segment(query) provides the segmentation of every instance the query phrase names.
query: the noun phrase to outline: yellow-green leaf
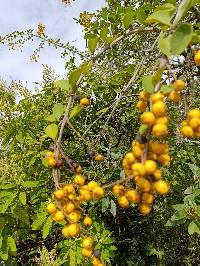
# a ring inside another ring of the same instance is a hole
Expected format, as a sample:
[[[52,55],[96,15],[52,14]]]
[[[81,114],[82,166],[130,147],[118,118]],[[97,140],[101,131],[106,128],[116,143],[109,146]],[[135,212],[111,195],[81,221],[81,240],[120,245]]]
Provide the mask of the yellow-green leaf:
[[[48,125],[45,129],[45,131],[46,135],[54,140],[56,139],[58,132],[58,126],[55,124],[52,124]]]

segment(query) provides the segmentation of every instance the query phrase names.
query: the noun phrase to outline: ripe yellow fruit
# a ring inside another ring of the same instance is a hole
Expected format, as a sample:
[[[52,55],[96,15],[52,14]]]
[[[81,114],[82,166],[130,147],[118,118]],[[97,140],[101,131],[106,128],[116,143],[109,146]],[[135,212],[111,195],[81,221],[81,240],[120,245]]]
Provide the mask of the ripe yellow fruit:
[[[199,125],[200,127],[200,118],[196,117],[194,117],[190,119],[189,121],[189,125],[192,129],[196,129]]]
[[[146,179],[142,177],[140,178],[138,178],[137,182],[136,182],[139,188],[142,192],[149,192],[151,189],[151,183]]]
[[[76,174],[81,174],[83,170],[81,166],[79,165],[76,169],[76,171],[75,169]]]
[[[69,226],[64,226],[62,229],[62,235],[65,237],[69,237],[70,236],[69,233]]]
[[[144,112],[146,110],[147,106],[147,102],[145,101],[139,100],[137,103],[136,107],[139,111]]]
[[[158,92],[153,94],[152,94],[150,98],[151,98],[153,104],[154,103],[159,101],[163,101],[164,99],[164,95],[162,93]]]
[[[75,190],[73,185],[71,184],[67,184],[69,185],[65,185],[63,188],[64,192],[68,194],[75,194]]]
[[[64,213],[63,215],[63,211],[57,211],[54,216],[54,221],[55,221],[59,222],[64,220],[65,218]]]
[[[118,184],[114,185],[114,186],[112,190],[113,195],[117,197],[123,196],[125,192],[124,186],[119,184]]]
[[[55,154],[54,152],[50,151],[49,151],[45,154],[45,158],[48,160],[50,158],[54,158]]]
[[[86,216],[83,220],[83,225],[86,226],[91,226],[92,224],[92,219],[88,216]]]
[[[133,171],[133,175],[136,176],[145,176],[146,174],[146,170],[145,166],[141,163],[135,163],[133,164],[132,164],[131,168]]]
[[[168,117],[167,116],[164,116],[156,118],[155,124],[166,124],[167,125],[169,121],[168,122]]]
[[[63,211],[68,214],[75,210],[75,204],[72,202],[70,201],[66,203],[63,207]]]
[[[189,126],[184,126],[181,128],[181,132],[184,137],[193,137],[194,133],[193,129]]]
[[[168,129],[167,125],[163,124],[157,124],[153,126],[152,131],[153,135],[158,138],[163,137],[168,135]]]
[[[51,156],[48,160],[48,166],[51,167],[55,167],[56,165],[56,160],[52,157]]]
[[[52,203],[48,204],[47,208],[47,212],[50,214],[55,214],[57,212],[56,207],[56,205]]]
[[[97,266],[105,266],[103,265],[105,264],[101,263]]]
[[[141,91],[139,95],[139,99],[142,101],[147,101],[149,98],[149,93],[145,91]]]
[[[92,265],[95,266],[99,266],[101,264],[101,260],[97,257],[93,257],[92,260]]]
[[[161,170],[159,169],[158,169],[153,173],[154,179],[154,180],[158,180],[162,178],[163,174]]]
[[[170,187],[169,183],[166,182],[162,180],[160,180],[154,183],[154,188],[158,194],[163,195],[164,195],[168,194]]]
[[[102,198],[104,196],[104,192],[103,188],[99,187],[97,187],[93,189],[93,191],[92,195],[93,199],[97,200]]]
[[[172,93],[171,91],[168,97],[170,101],[176,102],[180,101],[181,97],[181,96],[180,92],[176,91],[172,91]]]
[[[59,200],[61,200],[65,195],[65,194],[64,190],[60,190],[62,189],[55,191],[54,194],[55,198]]]
[[[142,149],[140,147],[136,146],[134,146],[133,149],[133,154],[136,158],[140,158],[142,154]]]
[[[147,126],[152,126],[155,122],[155,117],[153,113],[151,112],[144,112],[140,117],[141,123],[144,124],[149,125]]]
[[[104,160],[104,156],[100,154],[98,154],[95,156],[95,160],[98,161],[103,161]]]
[[[133,152],[130,152],[126,154],[125,157],[126,160],[128,164],[132,164],[135,160],[135,157]]]
[[[86,257],[91,257],[93,254],[93,249],[88,250],[88,249],[83,248],[82,251],[82,255]]]
[[[144,216],[149,214],[151,211],[151,206],[147,204],[143,203],[142,202],[139,206],[139,211],[143,216],[144,214]]]
[[[134,189],[129,189],[125,194],[126,197],[130,203],[134,203],[136,204],[140,202],[140,196],[139,192],[138,192]]]
[[[165,115],[167,111],[167,108],[164,102],[162,101],[158,101],[152,105],[152,110],[153,114],[157,117],[161,117]]]
[[[129,206],[129,202],[126,196],[121,196],[123,197],[118,198],[118,203],[120,207],[124,208],[128,208]]]
[[[190,111],[189,110],[188,116],[191,120],[193,118],[196,117],[200,118],[200,110],[198,109],[194,109]]]
[[[87,249],[88,250],[92,249],[94,244],[94,242],[92,238],[90,237],[86,237],[85,239],[84,237],[82,244],[83,248]]]
[[[152,194],[148,193],[142,193],[142,197],[141,198],[143,203],[150,204],[152,204],[154,200],[154,196]]]
[[[140,149],[144,149],[144,147],[145,145],[140,143],[139,141],[135,140],[133,140],[132,143],[132,147],[134,148],[136,146],[140,148]]]
[[[70,236],[73,237],[75,237],[79,234],[80,230],[80,226],[77,224],[70,224],[68,227],[68,231]]]
[[[162,143],[157,141],[155,142],[151,142],[150,140],[149,145],[149,150],[150,150],[154,153],[158,155],[160,155],[164,153],[168,153],[169,149],[168,144]]]
[[[87,202],[91,200],[92,198],[92,194],[89,190],[85,189],[81,189],[80,192],[81,200],[85,202]]]
[[[123,168],[126,169],[130,169],[130,165],[127,159],[125,157],[122,162]]]
[[[146,170],[147,174],[152,174],[156,171],[157,167],[157,165],[155,161],[151,160],[146,160],[145,164],[144,165],[144,166]]]
[[[157,157],[158,162],[162,164],[164,166],[165,166],[169,165],[170,161],[170,156],[167,154],[163,154],[159,156],[158,155],[158,159]]]
[[[81,213],[77,210],[75,211],[74,211],[68,214],[68,219],[70,223],[76,223],[80,220],[81,216]]]
[[[82,175],[76,175],[74,179],[74,183],[79,186],[83,186],[85,183],[86,178]]]
[[[199,66],[200,66],[200,50],[199,50],[195,53],[194,60],[196,65]]]
[[[88,98],[86,97],[82,98],[80,101],[80,105],[84,107],[86,107],[90,105],[90,102]]]
[[[95,189],[95,188],[99,187],[99,184],[95,181],[90,181],[87,185],[88,189],[91,190]]]
[[[179,91],[183,90],[185,87],[185,82],[182,80],[176,80],[173,84],[173,86],[174,90]]]

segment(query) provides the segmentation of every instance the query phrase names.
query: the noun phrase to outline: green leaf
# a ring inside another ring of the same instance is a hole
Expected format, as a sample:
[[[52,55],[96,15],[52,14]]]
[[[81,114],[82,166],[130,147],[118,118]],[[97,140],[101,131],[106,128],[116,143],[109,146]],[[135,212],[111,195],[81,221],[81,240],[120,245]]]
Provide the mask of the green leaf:
[[[159,11],[163,11],[168,12],[172,15],[176,9],[175,5],[171,3],[166,3],[162,5],[157,7],[154,11],[154,12],[157,11],[155,12]]]
[[[74,106],[74,107],[71,111],[70,115],[70,119],[76,116],[82,109],[83,108],[79,105],[78,105]]]
[[[195,43],[200,44],[200,35],[196,33],[193,33],[192,36],[192,43]]]
[[[103,198],[101,203],[102,205],[102,212],[106,212],[108,210],[110,203],[110,199],[108,198]]]
[[[110,211],[115,218],[116,215],[116,211],[117,209],[116,204],[111,198],[111,204]]]
[[[170,20],[171,22],[171,17],[170,12],[163,10],[159,10],[161,11],[156,11],[148,17],[147,18],[145,21],[147,23],[159,23],[169,26],[171,25]]]
[[[101,28],[100,33],[100,38],[103,40],[105,40],[109,32],[108,30],[108,26],[105,26]]]
[[[59,103],[58,103],[54,105],[53,110],[53,115],[58,121],[60,118],[63,114],[65,110],[64,105],[63,105]]]
[[[169,57],[170,55],[171,57],[171,35],[170,35],[166,37],[165,38],[163,33],[162,33],[159,38],[158,43],[159,48],[162,53]]]
[[[167,85],[162,85],[160,89],[161,92],[165,94],[165,93],[169,93],[174,90],[173,89],[171,86]]]
[[[88,73],[91,68],[93,64],[93,62],[91,61],[89,62],[85,62],[82,64],[81,65],[79,69],[80,69],[81,73],[85,75],[86,74]]]
[[[195,176],[200,177],[200,168],[197,166],[193,164],[188,163],[189,166],[191,170]]]
[[[26,193],[24,192],[20,192],[19,197],[19,199],[22,204],[22,205],[26,205]]]
[[[190,235],[195,233],[200,234],[200,229],[198,224],[194,221],[193,221],[189,224],[188,228],[188,232]]]
[[[12,252],[17,252],[17,249],[15,241],[13,237],[9,236],[7,240],[8,246],[9,246],[9,250]]]
[[[51,124],[47,126],[44,131],[45,131],[46,135],[54,140],[56,139],[58,132],[58,126],[55,124]]]
[[[45,238],[49,235],[51,227],[52,227],[52,221],[51,217],[48,217],[43,227],[43,239],[47,239]]]
[[[54,83],[55,86],[60,88],[65,91],[68,92],[71,90],[71,86],[69,80],[59,80]]]
[[[154,92],[153,77],[152,75],[145,75],[147,76],[143,76],[142,79],[142,85],[145,91],[151,94],[152,93]]]
[[[69,76],[69,81],[72,87],[74,87],[79,79],[81,74],[81,70],[80,69],[76,69],[72,71],[71,72]]]
[[[126,13],[125,14],[123,18],[123,25],[125,29],[128,29],[131,25],[133,21],[135,15],[134,11]]]
[[[161,81],[161,80],[165,67],[159,67],[155,74],[154,75],[152,81],[154,86]]]
[[[171,40],[171,54],[174,55],[178,55],[182,53],[187,47],[190,43],[192,39],[193,34],[192,27],[190,24],[181,24],[172,35]]]
[[[70,262],[70,266],[72,266],[76,265],[76,255],[75,250],[71,248],[69,252]]]
[[[46,117],[45,116],[45,120],[51,122],[55,122],[56,120],[55,116],[52,114],[50,115]]]
[[[12,193],[7,199],[4,204],[4,205],[1,206],[1,210],[0,213],[4,214],[7,210],[8,208],[11,204],[17,195],[17,193]]]
[[[46,220],[47,214],[46,212],[40,212],[42,213],[38,213],[32,224],[32,228],[33,230],[37,230],[43,225]]]
[[[2,245],[1,250],[1,251],[0,255],[2,259],[6,261],[8,258],[8,253],[9,249],[8,242],[8,236],[7,236],[3,237]]]
[[[23,187],[29,188],[33,188],[38,186],[39,182],[37,181],[26,181],[20,185],[24,186]]]
[[[89,39],[88,41],[88,45],[89,51],[93,54],[95,52],[98,42],[98,38],[92,38],[94,39]]]

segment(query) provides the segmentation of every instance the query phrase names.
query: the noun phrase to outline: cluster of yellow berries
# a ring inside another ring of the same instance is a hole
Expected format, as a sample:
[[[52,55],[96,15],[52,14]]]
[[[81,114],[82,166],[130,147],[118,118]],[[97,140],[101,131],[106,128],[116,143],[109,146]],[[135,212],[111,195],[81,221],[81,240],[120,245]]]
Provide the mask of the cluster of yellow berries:
[[[187,138],[194,137],[200,138],[200,110],[198,109],[194,109],[188,112],[188,119],[183,121],[182,123],[181,132],[184,137],[189,137]]]
[[[47,209],[48,213],[52,215],[52,220],[58,222],[66,221],[67,223],[62,229],[62,235],[65,237],[76,237],[79,235],[81,228],[80,222],[82,221],[82,225],[86,227],[91,226],[93,222],[91,218],[87,215],[82,219],[83,214],[82,211],[81,204],[85,204],[87,202],[91,200],[97,200],[101,199],[104,195],[104,189],[100,187],[96,181],[91,181],[86,184],[86,177],[80,174],[76,174],[74,178],[74,182],[69,184],[64,185],[61,189],[59,189],[53,193],[52,198],[55,203],[48,204]],[[83,247],[82,252],[84,256],[89,257],[93,256],[93,250],[86,244],[90,238],[83,239]],[[98,261],[98,259],[93,258],[94,261]],[[102,265],[100,261],[98,265]]]
[[[195,52],[194,59],[196,65],[199,66],[200,66],[200,50],[199,50]]]
[[[164,101],[164,94],[160,92],[155,93],[151,95],[145,91],[141,91],[143,92],[140,92],[139,101],[137,104],[137,108],[141,111],[143,112],[140,118],[141,123],[148,126],[148,127],[152,128],[152,132],[155,137],[158,138],[164,137],[168,135],[168,130],[167,123],[168,125],[167,109],[166,105]],[[148,104],[148,102],[150,107],[151,111],[145,111]],[[145,103],[145,109],[143,109],[142,103]],[[142,106],[142,108],[139,107]]]
[[[92,265],[95,266],[104,266],[104,265],[99,257],[95,256],[94,247],[94,240],[90,237],[86,237],[83,239],[82,246],[82,252],[83,256],[88,257],[92,257]]]
[[[167,95],[169,100],[173,102],[177,102],[180,101],[181,97],[181,91],[185,89],[186,84],[185,83],[183,80],[177,80],[172,84],[173,90],[174,91],[172,91]]]
[[[167,144],[159,142],[154,142],[150,141],[146,144],[142,144],[135,140],[134,140],[132,144],[132,151],[127,153],[123,161],[123,166],[124,170],[127,180],[134,178],[137,189],[130,188],[126,188],[122,185],[118,184],[113,187],[113,194],[118,198],[118,202],[121,207],[126,208],[132,203],[139,204],[139,210],[141,214],[146,215],[150,213],[154,197],[153,193],[155,192],[161,195],[166,195],[169,191],[169,184],[162,180],[163,174],[162,170],[158,168],[158,163],[166,167],[170,162],[169,149]],[[142,164],[142,158],[144,154],[145,150],[145,145],[148,145],[147,150],[147,160]]]

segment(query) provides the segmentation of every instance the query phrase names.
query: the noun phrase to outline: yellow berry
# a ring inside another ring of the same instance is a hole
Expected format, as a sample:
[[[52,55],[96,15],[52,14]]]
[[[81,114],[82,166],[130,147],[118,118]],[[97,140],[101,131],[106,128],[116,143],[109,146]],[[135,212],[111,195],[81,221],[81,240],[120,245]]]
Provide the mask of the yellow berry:
[[[200,110],[198,109],[194,109],[190,111],[189,110],[188,116],[191,120],[193,118],[196,117],[200,118]]]
[[[195,53],[194,60],[196,65],[199,66],[200,66],[200,50],[199,50]]]
[[[129,206],[129,201],[126,196],[121,196],[123,197],[118,198],[118,203],[120,207],[124,208],[128,208]]]
[[[59,222],[64,220],[65,217],[62,211],[57,211],[54,216],[54,221],[55,221]]]
[[[99,184],[95,181],[90,181],[87,185],[87,186],[89,190],[93,190],[95,188],[99,187]]]
[[[103,161],[104,160],[104,156],[100,154],[98,154],[95,156],[95,160],[98,161]]]
[[[102,198],[104,196],[104,192],[103,188],[99,187],[97,187],[93,189],[93,194],[92,192],[93,199],[97,200]]]
[[[149,125],[147,126],[152,126],[155,122],[155,117],[153,113],[151,112],[144,112],[140,117],[141,123],[144,124]]]
[[[168,122],[168,117],[167,116],[164,116],[156,118],[155,123],[156,124],[166,124],[167,126]]]
[[[118,184],[114,185],[114,186],[112,190],[113,195],[117,197],[123,196],[125,192],[124,186],[119,184]]]
[[[82,175],[76,175],[74,179],[74,183],[79,186],[83,186],[85,184],[85,180],[86,180],[84,176]]]
[[[157,117],[161,117],[165,115],[167,111],[167,108],[164,102],[162,101],[158,101],[152,105],[152,110],[153,114]]]
[[[85,239],[84,237],[82,244],[83,248],[87,249],[88,250],[92,249],[94,244],[94,242],[92,238],[90,237],[86,237]]]
[[[101,260],[97,257],[93,257],[92,260],[92,265],[95,266],[99,266],[101,264]]]
[[[133,149],[133,154],[136,158],[140,158],[142,154],[142,151],[140,147],[136,146],[134,146]]]
[[[152,174],[156,171],[157,167],[157,165],[155,161],[151,160],[146,160],[145,164],[144,164],[147,174]]]
[[[126,154],[125,157],[126,160],[128,164],[132,164],[135,160],[135,157],[133,152],[130,152]]]
[[[80,230],[80,226],[77,224],[70,224],[68,227],[68,231],[70,236],[73,237],[75,237],[79,234]]]
[[[141,163],[135,163],[133,164],[132,164],[131,168],[133,171],[133,175],[136,176],[145,176],[146,174],[146,170],[145,166]]]
[[[68,214],[75,210],[75,206],[73,202],[70,201],[66,203],[63,207],[63,211]]]
[[[49,151],[45,154],[45,158],[48,160],[50,158],[54,158],[55,154],[53,153],[55,152]]]
[[[149,214],[151,211],[151,206],[147,204],[143,203],[142,202],[139,206],[139,211],[143,216],[144,214],[144,216]]]
[[[84,107],[85,107],[89,106],[90,102],[88,98],[86,97],[82,98],[80,101],[80,105]]]
[[[54,192],[54,194],[55,198],[59,200],[60,200],[64,197],[65,193],[64,190],[61,189]]]
[[[76,223],[80,220],[81,216],[81,213],[80,212],[76,210],[77,211],[73,211],[68,214],[68,217],[67,217],[70,223]]]
[[[69,237],[70,236],[69,233],[69,226],[64,226],[62,229],[62,235],[65,237]]]
[[[149,93],[145,91],[141,91],[139,95],[139,99],[142,101],[147,101],[149,98]]]
[[[160,154],[162,155],[158,156],[157,161],[158,159],[158,163],[159,161],[163,166],[167,166],[170,162],[170,156],[167,154]]]
[[[180,101],[181,97],[180,92],[176,91],[172,91],[172,93],[171,91],[168,97],[170,101],[176,102]]]
[[[158,169],[153,173],[154,179],[154,180],[158,180],[162,178],[163,174],[161,170],[159,169]]]
[[[83,220],[83,225],[86,226],[91,226],[92,224],[92,219],[88,216],[86,216]]]
[[[196,117],[192,118],[189,120],[189,125],[192,129],[196,129],[199,125],[200,127],[200,118]]]
[[[137,103],[136,107],[139,111],[144,112],[146,110],[147,106],[147,102],[145,101],[139,100]]]
[[[137,182],[136,182],[139,188],[142,192],[149,192],[151,189],[151,183],[146,179],[142,177],[140,178],[138,178]]]
[[[148,204],[152,204],[154,200],[154,196],[150,193],[142,193],[142,197],[141,198],[142,202]]]
[[[163,124],[157,124],[153,126],[152,131],[153,135],[158,138],[162,137],[167,136],[168,132],[168,130],[167,125]]]
[[[173,87],[176,91],[180,91],[184,89],[185,87],[186,86],[184,81],[182,80],[177,80],[173,83]]]
[[[71,184],[67,184],[69,185],[65,185],[63,188],[64,192],[68,194],[74,194],[75,192],[74,186]]]
[[[86,257],[91,257],[93,254],[93,249],[88,250],[88,249],[83,248],[82,251],[82,255]]]
[[[136,204],[140,202],[140,193],[138,192],[134,189],[129,189],[125,194],[126,197],[130,203],[134,203]]]
[[[151,95],[152,104],[153,103],[154,103],[158,101],[163,101],[164,99],[164,95],[162,93],[158,92]]]
[[[48,203],[47,210],[49,214],[55,214],[57,210],[56,209],[56,205],[52,203],[50,203],[49,205]]]
[[[51,167],[55,167],[56,165],[56,160],[52,157],[51,156],[48,160],[48,166]]]
[[[194,133],[192,128],[189,126],[184,126],[181,128],[181,132],[184,137],[193,137]]]
[[[154,183],[154,188],[158,194],[163,195],[168,194],[170,188],[169,183],[166,182],[162,180],[160,180]]]

